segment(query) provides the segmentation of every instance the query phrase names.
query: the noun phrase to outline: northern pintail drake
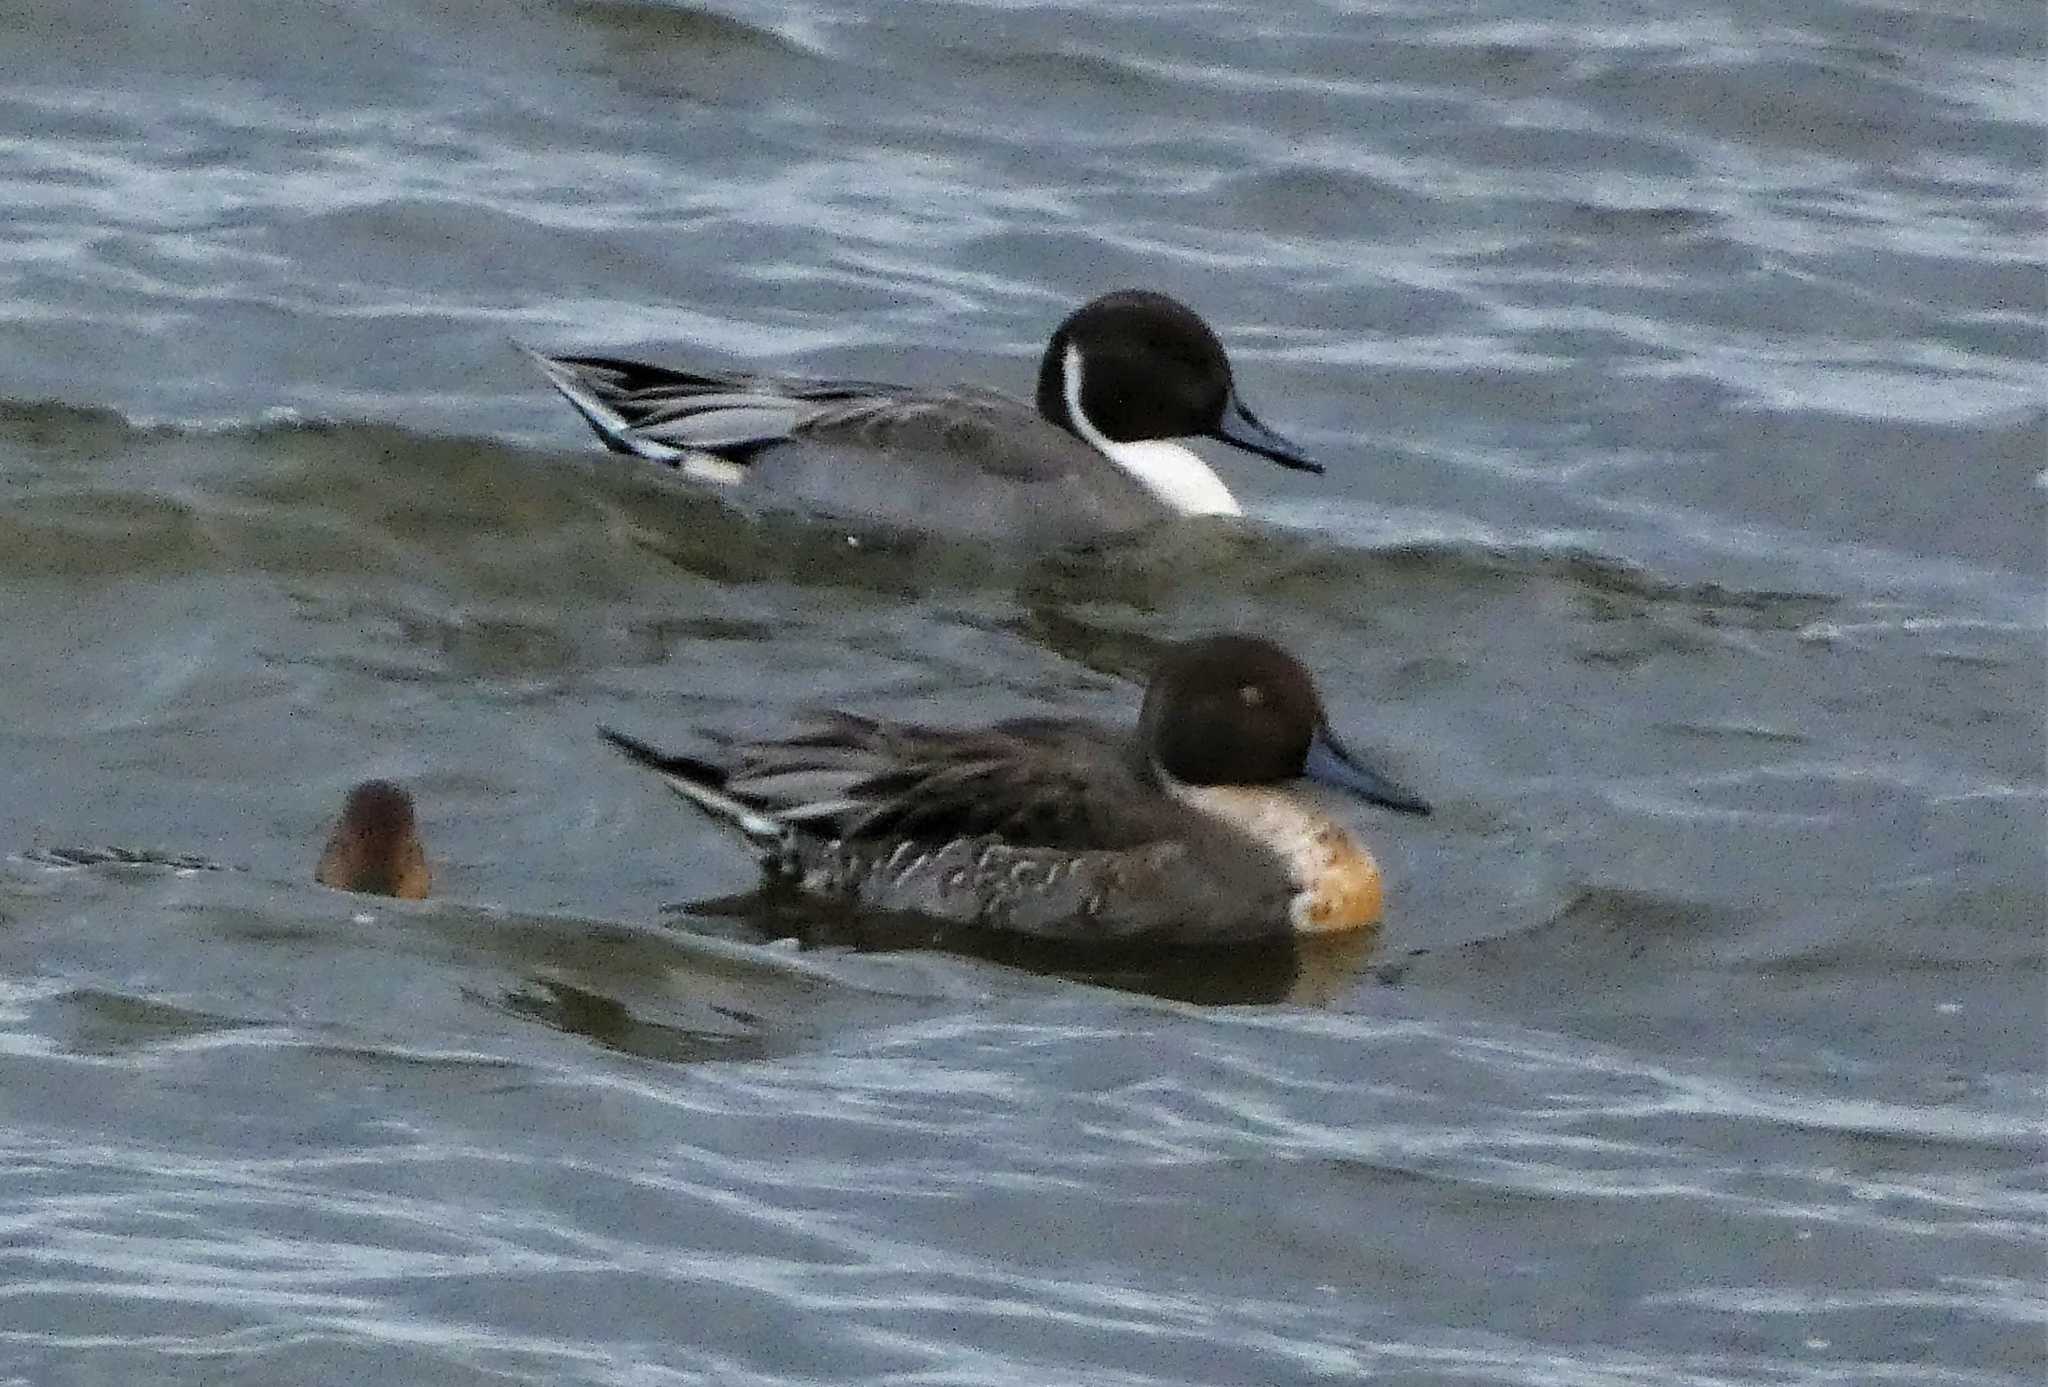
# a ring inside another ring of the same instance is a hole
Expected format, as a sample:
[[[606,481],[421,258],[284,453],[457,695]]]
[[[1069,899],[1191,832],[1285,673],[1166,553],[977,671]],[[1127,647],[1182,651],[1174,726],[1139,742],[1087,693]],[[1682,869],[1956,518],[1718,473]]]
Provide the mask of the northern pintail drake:
[[[386,780],[370,780],[353,787],[316,867],[315,879],[319,884],[347,891],[415,900],[427,898],[430,890],[430,869],[418,834],[412,797],[401,787]]]
[[[1321,466],[1257,419],[1239,398],[1223,345],[1204,319],[1166,294],[1130,289],[1101,296],[1071,314],[1053,333],[1040,364],[1035,406],[993,391],[679,370],[609,357],[529,354],[610,449],[669,465],[698,480],[752,483],[795,504],[945,533],[1029,542],[1075,540],[1136,529],[1175,515],[1241,514],[1240,504],[1209,465],[1175,439],[1205,435],[1300,471],[1322,472]]]
[[[1148,941],[1197,946],[1368,929],[1382,918],[1382,882],[1374,858],[1302,784],[1315,781],[1406,814],[1430,813],[1422,798],[1365,765],[1333,736],[1311,676],[1292,656],[1261,638],[1220,636],[1173,647],[1152,677],[1135,730],[1122,732],[1085,722],[1034,718],[954,731],[830,712],[787,737],[733,745],[724,765],[667,753],[607,728],[602,735],[716,820],[738,830],[760,851],[767,881],[864,911],[914,915],[948,926],[1080,943]]]

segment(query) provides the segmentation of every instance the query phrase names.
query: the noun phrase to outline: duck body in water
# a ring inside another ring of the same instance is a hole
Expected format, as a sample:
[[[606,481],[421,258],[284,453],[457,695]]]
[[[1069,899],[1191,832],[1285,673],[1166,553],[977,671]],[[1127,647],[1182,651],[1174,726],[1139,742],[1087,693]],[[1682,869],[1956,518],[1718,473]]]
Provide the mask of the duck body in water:
[[[1177,439],[1204,435],[1302,472],[1323,470],[1295,445],[1260,422],[1240,400],[1222,342],[1198,314],[1164,294],[1130,289],[1099,297],[1073,313],[1055,329],[1041,361],[1035,404],[978,388],[917,388],[874,382],[680,370],[612,357],[529,354],[610,449],[670,466],[702,482],[749,485],[790,504],[960,537],[985,537],[1026,544],[1069,543],[1132,531],[1181,515],[1240,515],[1239,501],[1209,465]]]
[[[1428,814],[1422,798],[1365,765],[1332,734],[1310,675],[1292,656],[1264,639],[1225,635],[1177,646],[1161,661],[1133,731],[1041,717],[958,731],[830,713],[784,737],[739,744],[724,764],[666,753],[612,730],[603,734],[636,762],[660,774],[676,792],[757,846],[769,882],[861,910],[920,916],[944,926],[1085,944],[1157,943],[1189,947],[1369,929],[1381,921],[1384,888],[1373,856],[1307,787],[1312,781],[1405,813]]]

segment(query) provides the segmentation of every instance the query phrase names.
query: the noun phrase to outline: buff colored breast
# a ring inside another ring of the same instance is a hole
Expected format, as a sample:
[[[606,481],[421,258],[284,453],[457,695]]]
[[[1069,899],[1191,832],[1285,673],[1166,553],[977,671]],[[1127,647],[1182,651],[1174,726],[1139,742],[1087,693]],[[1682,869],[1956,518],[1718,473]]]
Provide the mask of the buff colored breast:
[[[1351,833],[1314,802],[1279,788],[1240,786],[1176,786],[1172,793],[1187,804],[1226,823],[1278,854],[1298,890],[1288,910],[1295,934],[1305,935],[1337,934],[1377,927],[1383,915],[1383,884],[1376,861]]]

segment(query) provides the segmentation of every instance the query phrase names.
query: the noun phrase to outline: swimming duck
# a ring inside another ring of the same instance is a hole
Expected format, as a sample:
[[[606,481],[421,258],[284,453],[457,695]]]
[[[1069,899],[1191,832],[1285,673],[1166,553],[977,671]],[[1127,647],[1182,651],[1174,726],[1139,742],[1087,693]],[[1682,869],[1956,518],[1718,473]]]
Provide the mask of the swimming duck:
[[[369,780],[354,786],[346,800],[343,813],[328,839],[314,875],[317,883],[342,890],[416,900],[429,896],[430,871],[417,830],[412,798],[402,787],[385,780]]]
[[[1361,763],[1330,731],[1314,682],[1298,661],[1270,641],[1220,635],[1170,648],[1150,682],[1135,730],[1123,732],[1084,722],[1029,717],[966,731],[887,722],[840,712],[823,715],[788,736],[738,745],[725,764],[670,754],[609,728],[602,735],[714,819],[740,832],[759,850],[769,882],[869,911],[920,915],[941,924],[1076,942],[1121,943],[1145,938],[1192,946],[1367,929],[1382,918],[1382,882],[1372,855],[1301,784],[1314,781],[1404,813],[1429,814],[1421,797]]]
[[[946,533],[1027,542],[1065,542],[1132,530],[1176,515],[1241,514],[1239,502],[1205,461],[1173,439],[1209,436],[1296,470],[1319,473],[1323,468],[1253,415],[1238,396],[1222,343],[1198,314],[1163,293],[1129,289],[1101,296],[1071,314],[1054,331],[1040,364],[1035,405],[977,388],[915,388],[872,382],[685,371],[603,356],[529,354],[610,449],[667,464],[700,481],[754,483],[796,504]]]

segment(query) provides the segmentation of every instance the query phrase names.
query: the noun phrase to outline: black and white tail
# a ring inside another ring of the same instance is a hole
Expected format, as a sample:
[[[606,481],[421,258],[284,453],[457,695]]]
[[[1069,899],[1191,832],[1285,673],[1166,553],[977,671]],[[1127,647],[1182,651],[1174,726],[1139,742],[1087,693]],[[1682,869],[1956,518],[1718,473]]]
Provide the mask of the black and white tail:
[[[519,343],[515,343],[538,367],[551,383],[579,413],[608,448],[618,452],[669,465],[676,465],[685,451],[672,445],[636,435],[628,419],[599,395],[572,363],[554,358]]]
[[[745,802],[726,790],[727,774],[722,769],[694,758],[664,752],[647,743],[607,727],[599,727],[599,734],[639,765],[657,774],[678,794],[717,821],[732,827],[775,863],[793,859],[798,831],[794,826]]]
[[[788,439],[793,428],[828,404],[844,395],[847,388],[835,383],[790,383],[794,396],[766,378],[688,372],[606,356],[548,355],[516,343],[610,450],[670,466],[695,480],[731,485],[745,479],[749,459],[760,449]]]

